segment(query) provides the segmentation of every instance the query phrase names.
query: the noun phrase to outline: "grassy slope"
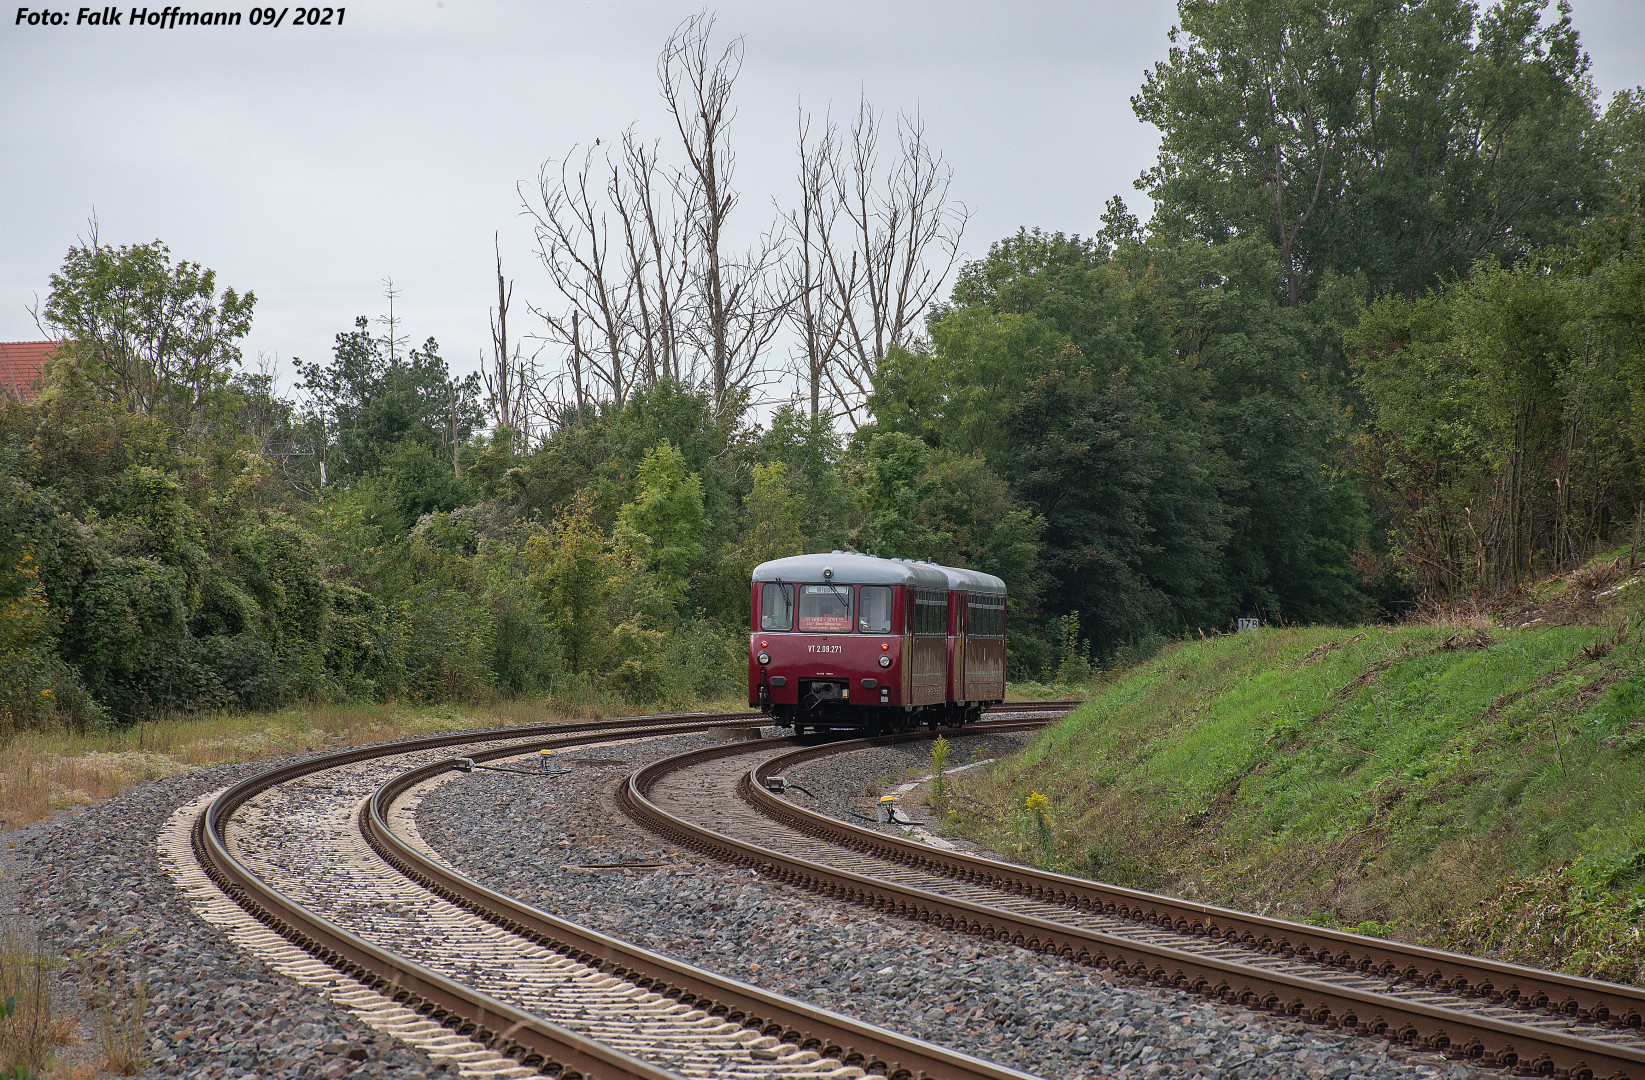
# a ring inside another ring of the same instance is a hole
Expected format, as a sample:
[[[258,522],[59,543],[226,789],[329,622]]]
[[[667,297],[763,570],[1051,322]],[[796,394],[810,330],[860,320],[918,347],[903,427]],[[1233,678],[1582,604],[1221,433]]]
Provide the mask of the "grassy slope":
[[[1599,605],[1580,603],[1579,624],[1488,631],[1488,644],[1464,627],[1266,629],[1178,647],[1123,677],[994,773],[961,783],[955,827],[986,843],[1058,869],[1120,883],[1457,948],[1464,948],[1638,981],[1645,970],[1640,937],[1645,864],[1645,631],[1626,634],[1624,616],[1638,627],[1645,582],[1635,582]],[[1055,842],[1044,847],[1023,802],[1032,790],[1049,795]],[[1562,580],[1546,586],[1551,611],[1578,585]],[[1586,598],[1609,584],[1588,579]]]

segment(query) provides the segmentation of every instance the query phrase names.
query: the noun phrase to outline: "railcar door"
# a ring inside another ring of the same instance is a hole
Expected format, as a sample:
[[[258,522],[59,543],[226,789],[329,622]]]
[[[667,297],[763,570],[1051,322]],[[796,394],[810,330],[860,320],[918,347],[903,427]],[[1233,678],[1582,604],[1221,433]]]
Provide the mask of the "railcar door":
[[[908,665],[910,676],[910,695],[908,703],[917,706],[939,704],[945,701],[948,666],[947,591],[939,589],[912,589],[911,624],[913,628]]]
[[[968,700],[966,692],[967,648],[966,641],[967,593],[963,591],[949,591],[949,614],[950,634],[948,651],[949,675],[946,693],[948,702]]]

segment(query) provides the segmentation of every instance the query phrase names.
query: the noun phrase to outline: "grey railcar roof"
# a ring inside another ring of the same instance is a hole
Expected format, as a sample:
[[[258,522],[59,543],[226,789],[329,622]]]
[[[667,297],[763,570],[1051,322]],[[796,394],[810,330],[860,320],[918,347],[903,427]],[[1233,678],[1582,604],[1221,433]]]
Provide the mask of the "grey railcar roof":
[[[946,575],[948,589],[978,594],[1001,595],[1006,594],[1006,586],[1002,579],[990,574],[969,569],[930,564],[935,566]]]
[[[795,556],[766,562],[756,567],[752,576],[752,581],[821,582],[824,568],[833,568],[835,582],[859,584],[901,584],[924,588],[939,588],[985,594],[1006,594],[1005,584],[999,577],[977,571],[912,560],[884,559],[856,553],[836,551]]]
[[[948,578],[935,564],[873,557],[857,553],[837,552],[806,554],[768,561],[757,566],[752,575],[753,582],[822,582],[825,567],[833,570],[833,581],[840,584],[877,584],[910,585],[920,588],[948,589]]]

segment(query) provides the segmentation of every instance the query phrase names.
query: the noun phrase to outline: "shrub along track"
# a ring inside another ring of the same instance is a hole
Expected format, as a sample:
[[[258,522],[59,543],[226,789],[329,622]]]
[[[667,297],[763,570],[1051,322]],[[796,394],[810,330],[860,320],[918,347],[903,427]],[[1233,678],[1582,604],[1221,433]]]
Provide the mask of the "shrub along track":
[[[655,1080],[691,1075],[768,1077],[882,1074],[892,1080],[950,1077],[960,1080],[1024,1080],[1025,1074],[907,1037],[681,963],[528,907],[468,880],[395,835],[390,825],[395,797],[459,766],[448,752],[463,747],[476,763],[554,748],[748,725],[756,713],[641,718],[438,736],[342,751],[271,769],[224,790],[198,815],[190,839],[201,868],[224,894],[280,936],[324,962],[377,1001],[387,1030],[418,1029],[426,1046],[433,1020],[472,1047],[489,1047],[542,1074],[560,1077],[628,1077]],[[1069,703],[1039,703],[1039,708],[1063,712]],[[384,874],[384,861],[405,875]]]
[[[632,773],[618,800],[635,820],[674,842],[784,882],[952,930],[1000,940],[1227,1001],[1525,1073],[1574,1080],[1612,1077],[1645,1080],[1645,990],[1329,930],[1055,874],[886,835],[807,810],[768,790],[766,781],[805,761],[884,742],[931,738],[917,735],[833,743],[772,754],[768,745],[717,746],[668,758]],[[991,730],[1031,727],[1046,721],[1004,720],[984,725]]]

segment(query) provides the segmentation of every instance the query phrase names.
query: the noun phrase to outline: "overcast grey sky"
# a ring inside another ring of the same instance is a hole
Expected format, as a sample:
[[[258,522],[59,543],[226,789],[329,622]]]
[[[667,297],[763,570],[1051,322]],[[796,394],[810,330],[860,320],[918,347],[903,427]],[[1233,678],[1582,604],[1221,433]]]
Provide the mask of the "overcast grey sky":
[[[372,0],[347,4],[343,26],[163,30],[144,27],[31,27],[0,19],[0,341],[39,338],[27,309],[95,209],[105,243],[164,240],[176,256],[216,268],[220,284],[255,290],[259,300],[246,357],[323,359],[355,315],[382,312],[382,278],[395,278],[404,330],[416,341],[433,334],[456,371],[472,370],[488,339],[487,309],[495,300],[491,237],[500,232],[506,271],[517,280],[515,326],[529,330],[521,301],[546,295],[515,190],[549,158],[635,123],[643,135],[668,135],[655,81],[655,54],[671,29],[699,3],[497,3]],[[1144,210],[1130,183],[1153,159],[1155,132],[1135,120],[1128,105],[1145,69],[1165,54],[1175,0],[1088,0],[1084,3],[840,2],[826,4],[717,3],[718,33],[747,40],[734,136],[744,227],[758,228],[792,189],[795,107],[849,111],[862,91],[881,109],[918,109],[955,170],[954,195],[974,211],[962,246],[973,256],[1022,225],[1091,233],[1107,198],[1117,193]],[[1573,0],[1601,94],[1645,82],[1645,4],[1637,0]],[[235,0],[198,6],[234,10]]]

